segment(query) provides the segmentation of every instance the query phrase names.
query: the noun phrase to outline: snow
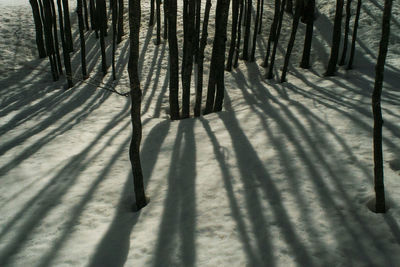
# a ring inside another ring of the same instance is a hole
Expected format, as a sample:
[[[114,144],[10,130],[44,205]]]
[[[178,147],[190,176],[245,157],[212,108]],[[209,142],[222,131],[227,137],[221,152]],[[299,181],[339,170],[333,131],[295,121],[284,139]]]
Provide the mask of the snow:
[[[379,45],[382,4],[377,1],[365,1],[362,11],[354,70],[339,69],[337,76],[328,78],[322,76],[328,59],[335,2],[326,0],[318,1],[319,16],[316,21],[311,70],[307,71],[297,68],[302,49],[304,25],[300,27],[286,83],[262,79],[266,71],[260,66],[265,50],[272,11],[268,5],[263,23],[264,33],[257,41],[256,63],[240,62],[239,68],[225,75],[226,95],[223,112],[174,122],[168,121],[168,47],[165,42],[158,46],[154,45],[156,29],[148,27],[149,9],[147,1],[143,1],[140,57],[141,81],[143,92],[143,117],[142,162],[147,194],[152,201],[138,213],[130,212],[134,200],[132,178],[128,153],[131,132],[129,99],[105,90],[113,88],[121,92],[128,92],[127,58],[128,54],[127,34],[118,48],[118,82],[111,81],[111,69],[103,79],[100,71],[98,45],[92,33],[86,33],[90,78],[83,83],[79,67],[74,68],[75,87],[65,91],[65,79],[52,83],[47,60],[37,59],[31,10],[28,1],[0,1],[0,33],[0,266],[321,266],[400,266],[400,195],[400,116],[400,59],[400,4],[394,1],[390,44],[382,100],[384,123],[384,164],[387,201],[390,207],[385,215],[370,212],[366,205],[373,197],[372,117],[370,104],[374,78],[374,66]],[[276,63],[275,78],[279,75],[290,29],[288,20],[284,25]],[[212,8],[206,57],[210,58],[215,12]],[[75,67],[80,61],[80,53],[74,53],[72,58]],[[75,26],[73,35],[77,48],[80,42]],[[76,26],[76,16],[72,13],[72,24]]]

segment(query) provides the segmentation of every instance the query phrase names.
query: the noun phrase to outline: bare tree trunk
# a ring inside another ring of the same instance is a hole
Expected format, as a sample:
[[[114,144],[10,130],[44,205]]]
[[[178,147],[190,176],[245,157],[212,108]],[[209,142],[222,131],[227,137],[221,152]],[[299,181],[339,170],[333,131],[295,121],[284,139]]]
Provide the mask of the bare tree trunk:
[[[178,96],[179,84],[179,68],[178,45],[176,32],[177,20],[177,0],[168,0],[168,36],[169,50],[170,70],[169,89],[169,93],[170,115],[172,120],[176,120],[179,119],[179,100]]]
[[[201,0],[195,0],[195,25],[194,42],[193,46],[195,59],[195,63],[198,63],[198,58],[200,37],[200,33],[201,13]]]
[[[374,121],[373,139],[374,155],[374,179],[376,199],[375,206],[375,212],[380,213],[385,213],[386,209],[385,204],[384,179],[383,168],[382,136],[382,127],[383,123],[381,109],[381,96],[383,83],[385,62],[387,53],[390,33],[390,24],[392,4],[392,0],[385,0],[382,24],[382,33],[377,62],[375,69],[376,73],[375,78],[375,83],[372,98],[372,106]]]
[[[281,79],[281,83],[286,81],[286,75],[290,59],[291,54],[295,41],[298,26],[300,18],[300,13],[303,8],[303,0],[296,0],[295,5],[295,11],[293,19],[292,29],[291,34],[286,53],[285,58]]]
[[[188,118],[190,115],[190,96],[191,78],[193,66],[193,48],[194,30],[194,26],[195,19],[194,21],[195,11],[195,0],[187,0],[186,16],[184,13],[184,20],[186,20],[186,27],[184,35],[185,40],[183,50],[184,48],[182,67],[182,86],[183,90],[182,95],[182,118]]]
[[[96,0],[96,11],[97,17],[96,21],[98,22],[98,26],[100,31],[100,44],[101,48],[102,64],[102,69],[103,75],[106,75],[107,71],[106,55],[105,48],[105,39],[104,41],[106,29],[105,23],[104,16],[103,16],[105,12],[104,9],[105,4],[105,0]]]
[[[215,19],[215,27],[216,27],[213,45],[212,56],[211,60],[207,96],[206,105],[204,113],[207,114],[213,112],[217,112],[222,110],[223,99],[224,97],[224,74],[225,52],[225,48],[227,25],[227,21],[229,10],[230,0],[218,0],[217,3]]]
[[[334,22],[333,33],[331,51],[330,58],[329,60],[327,69],[325,73],[325,76],[334,76],[336,71],[336,66],[338,62],[339,51],[341,35],[341,26],[342,16],[343,10],[344,0],[337,0],[336,9],[335,19]]]
[[[266,55],[264,59],[264,61],[262,65],[264,68],[268,67],[268,65],[271,47],[271,43],[274,42],[276,34],[278,24],[279,24],[280,5],[281,5],[280,0],[275,0],[274,15],[273,22],[272,22],[269,34],[267,45],[267,50]]]
[[[117,12],[118,7],[117,0],[113,0],[112,2],[112,6],[110,6],[110,8],[112,12],[112,53],[112,70],[113,80],[116,80],[115,61],[116,44],[117,32],[117,20],[118,20],[117,16],[118,16]]]
[[[43,0],[43,5],[41,1],[42,0],[38,0],[42,11],[42,15],[44,27],[45,39],[47,55],[48,55],[51,68],[52,76],[54,81],[57,81],[59,78],[59,74],[57,68],[57,61],[56,63],[54,44],[52,29],[52,14],[50,4],[50,0]]]
[[[237,29],[238,34],[236,43],[235,54],[233,65],[234,68],[237,68],[238,66],[239,53],[240,49],[241,38],[241,34],[242,20],[244,9],[244,0],[239,0],[240,2],[239,14],[238,25],[237,23],[238,31]]]
[[[168,37],[168,0],[164,0],[163,6],[164,16],[164,28],[163,39],[167,39]]]
[[[53,30],[54,42],[55,51],[57,66],[59,74],[62,75],[63,73],[61,59],[59,46],[57,28],[57,17],[55,8],[53,0],[50,0],[50,6],[51,6]],[[70,67],[70,63],[69,54],[67,56],[68,62],[63,64],[65,64],[66,67],[68,63]],[[72,82],[71,82],[68,80],[68,87],[72,87]],[[67,75],[67,79],[69,79],[71,78]],[[64,57],[65,59],[65,54]]]
[[[244,37],[243,54],[242,58],[247,61],[248,59],[248,54],[250,38],[251,17],[252,4],[252,0],[247,0],[247,4],[246,19],[245,33]]]
[[[211,0],[207,0],[205,10],[202,30],[202,34],[200,44],[198,58],[198,75],[196,92],[196,96],[194,112],[194,116],[198,117],[201,113],[202,92],[203,90],[203,71],[204,55],[204,51],[207,44],[208,31],[208,27],[209,15],[211,7]]]
[[[78,18],[79,30],[81,49],[80,48],[81,56],[81,61],[82,73],[83,79],[85,79],[89,76],[87,75],[86,58],[86,52],[85,43],[84,28],[84,24],[82,10],[82,0],[78,0],[77,3],[77,10]]]
[[[346,7],[346,14],[345,27],[344,42],[341,59],[339,63],[340,67],[341,66],[345,65],[345,63],[347,52],[348,40],[350,23],[351,11],[351,4],[352,0],[347,0]]]
[[[155,4],[155,0],[150,0],[150,5],[151,3],[150,9],[150,13],[149,26],[153,26],[154,24],[154,20]]]
[[[287,0],[286,11],[287,13],[292,14],[293,14],[293,0]]]
[[[255,61],[255,56],[256,44],[258,32],[259,21],[260,13],[260,9],[261,1],[259,0],[257,0],[257,5],[256,14],[254,30],[253,36],[252,51],[251,49],[250,61],[253,62]]]
[[[352,69],[355,52],[355,48],[357,37],[357,32],[360,14],[361,10],[361,6],[362,2],[361,0],[358,0],[357,7],[356,15],[354,24],[352,40],[350,56],[347,68],[348,70]]]
[[[124,9],[124,0],[118,0],[118,22],[117,37],[117,41],[118,45],[122,40],[122,36],[124,35],[123,21]]]
[[[131,108],[131,117],[133,130],[129,153],[132,168],[134,188],[136,204],[134,211],[138,211],[142,208],[147,205],[148,201],[145,194],[143,176],[140,158],[140,147],[142,135],[142,127],[140,113],[141,115],[141,98],[142,94],[140,86],[140,82],[138,70],[139,50],[139,38],[141,9],[140,4],[140,0],[129,0],[129,14],[130,36],[130,53],[128,66],[128,70],[130,82],[130,92],[132,105]]]
[[[95,37],[98,38],[99,38],[98,29],[99,29],[98,27],[97,14],[95,0],[90,0],[89,4],[89,8],[91,21],[91,27],[95,32]]]
[[[30,4],[32,8],[32,11],[35,25],[36,35],[36,42],[38,50],[39,56],[39,58],[45,58],[46,56],[46,52],[44,44],[43,35],[42,19],[41,19],[39,10],[39,6],[37,0],[30,0]]]
[[[300,65],[300,67],[306,69],[310,68],[310,63],[311,49],[313,32],[314,20],[315,0],[309,0],[305,5],[305,7],[303,17],[305,23],[306,21],[306,32],[303,51],[302,59]]]
[[[227,71],[231,71],[232,70],[232,66],[233,58],[235,50],[237,33],[238,23],[238,22],[239,0],[232,0],[232,22],[231,39],[229,52],[227,61],[226,65],[226,69]],[[240,23],[239,26],[240,28]]]
[[[87,3],[87,0],[83,0],[83,5],[84,17],[85,21],[86,31],[89,31],[89,15]]]
[[[282,0],[282,4],[279,16],[279,19],[277,28],[276,33],[274,37],[274,45],[271,57],[271,62],[270,62],[268,71],[267,75],[267,79],[272,79],[273,77],[273,70],[276,52],[280,34],[282,25],[282,22],[284,14],[286,2],[286,0]]]
[[[161,42],[161,0],[156,0],[156,22],[157,26],[156,41],[156,45],[159,45]]]
[[[68,0],[63,0],[62,2],[63,6],[64,16],[64,22],[65,28],[64,26],[65,32],[66,42],[67,48],[69,52],[73,52],[74,48],[73,47],[73,41],[72,36],[70,19],[69,15],[69,11]]]
[[[264,7],[264,0],[261,0],[261,5],[260,16],[259,21],[258,34],[261,34],[262,26],[263,11]]]

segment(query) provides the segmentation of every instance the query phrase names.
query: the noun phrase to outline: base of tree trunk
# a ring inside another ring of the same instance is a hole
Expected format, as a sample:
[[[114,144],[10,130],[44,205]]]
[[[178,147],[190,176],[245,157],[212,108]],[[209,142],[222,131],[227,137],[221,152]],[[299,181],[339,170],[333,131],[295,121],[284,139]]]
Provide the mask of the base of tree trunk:
[[[143,207],[148,206],[146,205],[150,202],[150,198],[146,196],[146,199],[144,205],[141,205],[141,207],[138,207],[135,202],[132,206],[132,210],[133,212],[137,212],[141,210]]]
[[[369,210],[375,213],[379,213],[376,210],[376,199],[374,195],[367,203],[366,205]],[[390,203],[387,202],[389,201],[386,201],[385,206],[385,212],[387,212],[388,211],[390,207]]]

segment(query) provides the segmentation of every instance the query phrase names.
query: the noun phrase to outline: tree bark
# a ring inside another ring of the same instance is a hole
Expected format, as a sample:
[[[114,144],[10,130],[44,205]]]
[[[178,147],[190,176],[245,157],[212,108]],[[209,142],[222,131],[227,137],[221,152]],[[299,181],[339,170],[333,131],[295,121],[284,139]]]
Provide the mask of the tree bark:
[[[232,21],[231,38],[230,47],[227,61],[226,66],[226,70],[231,72],[232,68],[233,58],[235,50],[237,33],[238,23],[239,2],[239,0],[232,0]]]
[[[82,10],[82,0],[78,0],[77,3],[77,10],[78,18],[79,30],[81,49],[80,48],[81,58],[81,63],[82,73],[83,79],[86,79],[88,75],[87,76],[86,57],[85,37],[84,34],[84,24]]]
[[[161,42],[161,0],[156,0],[156,19],[157,23],[156,23],[157,28],[156,37],[156,45],[159,45]]]
[[[268,71],[267,75],[267,79],[272,79],[273,77],[273,70],[276,52],[280,34],[282,25],[282,22],[284,14],[286,2],[286,0],[282,0],[282,4],[279,16],[279,19],[277,28],[276,33],[274,37],[274,45],[271,57],[271,62],[270,62]]]
[[[83,5],[84,17],[85,21],[86,31],[89,31],[89,14],[87,4],[87,0],[83,0]]]
[[[208,31],[208,27],[209,15],[211,7],[211,0],[207,0],[205,10],[202,31],[202,35],[201,37],[198,58],[198,72],[197,77],[198,75],[196,91],[196,96],[194,112],[194,116],[196,116],[197,117],[201,115],[201,104],[202,100],[203,82],[203,71],[204,55],[204,51],[207,44]]]
[[[257,42],[258,28],[259,24],[260,10],[261,1],[259,0],[257,0],[257,5],[256,14],[254,30],[253,37],[252,48],[250,58],[250,62],[254,62],[255,60],[256,40]]]
[[[204,113],[207,114],[213,112],[217,112],[222,110],[222,106],[224,95],[224,74],[225,52],[226,33],[227,27],[227,21],[229,10],[230,0],[218,0],[217,3],[215,19],[215,34],[213,44],[212,56],[211,60],[207,96],[206,105]]]
[[[41,7],[43,20],[45,37],[46,49],[50,64],[53,80],[56,81],[59,79],[59,74],[57,68],[55,54],[53,35],[52,28],[52,14],[50,4],[50,0],[43,0],[43,4],[39,2]]]
[[[382,134],[382,126],[383,124],[381,108],[381,96],[383,83],[385,62],[387,53],[390,33],[390,24],[392,4],[392,0],[385,0],[382,24],[382,33],[377,62],[375,69],[375,83],[372,98],[372,106],[374,121],[373,139],[374,155],[374,183],[376,199],[375,205],[375,212],[380,213],[385,213],[386,209],[385,204],[384,179],[383,168]]]
[[[245,19],[246,17],[245,33],[244,37],[243,54],[242,58],[247,61],[249,57],[248,56],[249,45],[250,39],[250,35],[251,19],[252,1],[253,0],[247,0],[247,9]]]
[[[239,53],[240,49],[241,37],[242,20],[244,9],[244,0],[239,0],[240,2],[239,14],[237,28],[237,39],[236,43],[234,60],[233,65],[234,68],[237,68],[238,66]]]
[[[71,28],[70,18],[69,13],[69,9],[68,0],[62,0],[64,15],[64,26],[66,41],[66,46],[69,52],[73,52],[74,48],[73,47],[73,42]]]
[[[105,0],[96,0],[96,13],[97,17],[96,21],[98,22],[98,27],[100,31],[100,43],[102,62],[102,69],[103,75],[106,75],[107,71],[107,64],[105,48],[105,39],[104,41],[106,29],[104,18],[104,16],[103,18],[104,12]]]
[[[169,52],[170,68],[169,91],[170,116],[173,121],[179,119],[179,100],[178,96],[179,84],[179,68],[178,45],[176,32],[177,20],[177,0],[168,0],[168,34]]]
[[[288,68],[289,63],[291,54],[295,41],[298,26],[300,18],[300,13],[303,8],[303,0],[296,0],[295,5],[295,11],[293,19],[292,29],[291,34],[286,53],[284,62],[283,71],[282,69],[281,83],[285,82],[286,80],[286,75]]]
[[[338,62],[339,51],[341,35],[341,26],[342,16],[343,10],[344,0],[337,0],[335,18],[334,22],[333,33],[331,51],[330,57],[325,75],[326,76],[334,76],[336,71],[336,66]]]
[[[153,26],[154,25],[154,21],[155,5],[155,0],[150,0],[150,13],[149,26]]]
[[[306,23],[306,33],[304,43],[302,59],[300,65],[300,67],[306,69],[310,68],[310,58],[311,54],[312,38],[313,34],[315,5],[315,0],[310,0],[306,2],[304,11],[303,18]]]
[[[355,52],[355,48],[357,37],[357,32],[360,14],[361,10],[361,6],[362,2],[361,0],[358,0],[357,7],[356,15],[354,24],[352,40],[351,49],[349,60],[347,68],[348,70],[352,69]]]
[[[56,62],[58,72],[60,75],[64,75],[63,74],[61,59],[59,46],[57,28],[57,17],[55,8],[53,0],[50,0],[51,14],[52,12],[51,18],[52,16],[52,26],[54,39],[55,55],[55,60],[57,63]],[[70,81],[68,81],[68,85],[70,85]],[[65,65],[66,67],[68,63],[65,63]],[[67,57],[69,60],[69,55]]]
[[[39,58],[45,58],[46,56],[46,52],[44,44],[43,36],[43,32],[42,21],[40,15],[39,6],[37,0],[30,0],[30,4],[32,8],[32,11],[35,25],[36,35],[36,42],[38,50],[39,56]]]
[[[142,94],[140,86],[140,82],[138,70],[139,50],[139,42],[140,20],[141,13],[140,0],[129,0],[129,14],[130,36],[130,52],[128,66],[128,71],[130,83],[131,108],[132,132],[132,136],[129,153],[132,168],[134,188],[136,204],[134,211],[138,211],[145,206],[146,206],[148,201],[145,194],[143,176],[140,158],[140,146],[142,135],[142,127],[140,113],[141,115],[141,98]]]
[[[351,4],[352,0],[347,0],[346,7],[346,13],[345,28],[344,41],[341,59],[339,63],[340,67],[341,66],[345,65],[345,63],[347,52],[348,40],[350,23],[351,11]]]
[[[282,0],[275,0],[274,15],[273,22],[272,22],[269,34],[267,45],[267,49],[266,56],[265,55],[264,61],[262,65],[264,68],[268,67],[270,54],[271,47],[271,43],[275,41],[275,38],[278,24],[279,24],[280,11],[280,7],[281,3],[279,2]]]
[[[112,2],[112,6],[110,6],[110,8],[112,12],[112,70],[113,80],[116,80],[115,59],[116,46],[117,32],[117,24],[118,16],[117,11],[118,13],[118,5],[117,0],[113,0]]]
[[[123,21],[124,9],[124,0],[118,0],[118,22],[117,37],[117,41],[118,45],[122,40],[122,36],[124,35]]]

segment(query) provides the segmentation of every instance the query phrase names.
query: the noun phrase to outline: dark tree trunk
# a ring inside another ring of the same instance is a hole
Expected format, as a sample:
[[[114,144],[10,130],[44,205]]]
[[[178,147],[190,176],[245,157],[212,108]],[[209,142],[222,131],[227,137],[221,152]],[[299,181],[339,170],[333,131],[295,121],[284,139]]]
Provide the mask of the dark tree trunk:
[[[347,52],[348,40],[350,23],[351,11],[351,4],[352,0],[347,0],[346,7],[346,14],[345,27],[344,42],[341,59],[339,63],[340,67],[341,66],[345,65],[345,63]]]
[[[232,0],[232,22],[231,39],[229,52],[227,61],[226,65],[226,69],[227,71],[231,71],[232,69],[232,65],[234,53],[235,52],[236,40],[238,24],[239,1],[240,0]]]
[[[86,57],[85,39],[84,32],[84,24],[82,10],[82,0],[78,0],[77,3],[77,10],[78,20],[79,30],[81,49],[80,48],[81,56],[81,61],[82,73],[83,79],[86,79],[88,75],[87,76]]]
[[[267,50],[266,55],[263,62],[262,66],[266,68],[268,65],[271,47],[271,43],[274,42],[276,34],[278,24],[279,20],[280,8],[280,1],[282,0],[275,0],[274,15],[273,22],[272,22],[269,34],[267,45]]]
[[[118,9],[117,11],[118,7],[117,0],[113,0],[112,2],[112,6],[110,6],[111,12],[112,10],[112,70],[113,80],[116,80],[115,61],[116,42],[117,34],[117,23],[118,17],[117,19],[118,13],[117,15]]]
[[[338,62],[339,51],[341,35],[341,26],[342,16],[343,10],[344,0],[337,0],[335,18],[334,22],[333,33],[331,51],[330,58],[329,60],[327,69],[325,73],[325,76],[334,76],[336,71],[336,66]]]
[[[184,48],[182,67],[182,86],[183,90],[182,97],[182,118],[188,118],[190,114],[190,95],[191,79],[193,64],[193,49],[194,29],[194,25],[195,19],[194,21],[195,11],[195,0],[187,0],[186,15],[184,13],[184,19],[186,22],[184,37],[185,38],[184,45],[183,50]]]
[[[58,71],[61,76],[63,74],[61,58],[60,53],[58,38],[57,27],[57,17],[55,8],[53,0],[50,0],[50,6],[51,6],[53,30],[54,42],[55,51],[57,66]],[[70,61],[66,63],[65,64],[66,67],[68,63],[70,66]],[[68,87],[71,84],[69,80],[68,81]],[[71,79],[71,78],[70,76],[69,78],[67,74],[67,79]],[[67,55],[68,60],[69,59],[69,55]],[[65,59],[65,54],[64,57]]]
[[[87,4],[87,0],[83,0],[83,7],[84,15],[85,23],[86,31],[89,31],[90,27],[89,29],[89,14]]]
[[[239,53],[240,49],[241,37],[242,20],[244,9],[244,0],[238,0],[240,1],[239,16],[237,27],[238,27],[237,32],[237,37],[234,60],[233,65],[234,68],[237,68],[238,66]]]
[[[258,34],[261,34],[262,26],[263,13],[264,5],[264,0],[261,0],[261,5],[260,14],[259,23],[258,30]]]
[[[176,32],[177,20],[177,0],[168,0],[168,34],[169,52],[170,68],[169,89],[169,93],[170,115],[172,120],[176,120],[179,119],[179,100],[178,96],[179,84],[179,68],[178,45]]]
[[[118,12],[117,10],[118,16],[118,24],[117,37],[117,41],[118,45],[122,40],[122,36],[124,35],[123,21],[124,9],[124,0],[118,0]]]
[[[251,19],[252,1],[253,0],[247,0],[246,17],[245,15],[246,21],[245,30],[243,50],[243,54],[242,58],[247,61],[249,57],[248,56],[249,45],[250,39],[250,35]]]
[[[47,55],[48,55],[53,79],[55,81],[59,79],[59,74],[57,68],[57,64],[55,56],[54,45],[52,27],[52,14],[50,4],[50,0],[43,0],[43,5],[39,2],[41,6],[41,10],[43,10],[42,15],[44,27],[45,39]]]
[[[286,2],[286,0],[282,0],[282,4],[281,9],[279,15],[279,19],[277,28],[276,33],[274,37],[274,45],[271,57],[271,62],[270,62],[268,71],[267,75],[267,79],[272,79],[273,77],[273,70],[276,52],[280,34],[281,30],[284,13]]]
[[[362,0],[358,0],[357,7],[356,15],[354,24],[352,40],[351,49],[349,60],[348,64],[347,69],[352,69],[355,52],[355,48],[357,37],[357,32],[359,20],[361,9]]]
[[[283,69],[282,71],[281,82],[285,82],[286,80],[286,75],[290,59],[291,54],[295,41],[298,26],[300,18],[300,13],[303,8],[303,0],[296,0],[295,5],[295,11],[293,19],[292,29],[291,34],[286,53],[284,63]]]
[[[143,176],[140,158],[140,147],[142,135],[142,127],[140,113],[141,115],[141,98],[142,94],[140,86],[140,82],[138,70],[139,50],[139,42],[140,20],[141,13],[140,0],[129,0],[129,14],[130,36],[130,53],[128,66],[128,70],[130,82],[131,108],[131,117],[133,130],[129,153],[132,168],[135,197],[136,203],[134,211],[138,211],[142,208],[147,205],[148,201],[145,194]]]
[[[305,37],[304,44],[302,59],[300,65],[300,67],[306,69],[310,68],[310,59],[312,42],[313,30],[315,6],[315,0],[310,0],[306,3],[304,11],[303,18],[306,23],[306,33]]]
[[[250,61],[253,62],[255,61],[255,56],[256,44],[258,32],[259,21],[260,13],[260,9],[261,1],[259,0],[257,0],[257,5],[256,14],[254,30],[253,36],[252,51],[251,49]]]
[[[209,15],[211,7],[211,0],[207,0],[205,10],[202,30],[202,34],[200,44],[198,58],[198,75],[196,91],[196,98],[195,103],[194,114],[196,117],[200,116],[201,112],[202,93],[203,89],[203,73],[204,51],[207,44],[208,31],[208,27]]]
[[[198,54],[200,38],[200,34],[201,12],[201,0],[195,0],[195,25],[194,42],[193,46],[194,52],[193,51],[195,58],[195,62],[198,63]]]
[[[89,4],[89,8],[91,21],[91,27],[93,31],[94,29],[96,38],[99,38],[98,29],[97,12],[96,7],[95,0],[90,0]]]
[[[222,107],[224,95],[224,74],[225,52],[225,47],[227,27],[227,19],[228,17],[230,0],[218,0],[217,3],[215,19],[215,34],[213,44],[212,56],[211,60],[206,105],[204,113],[207,114],[213,112],[217,112],[222,110]]]
[[[154,21],[155,5],[155,1],[157,0],[150,0],[150,5],[151,3],[150,9],[150,13],[149,26],[153,26],[154,25]]]
[[[40,15],[39,6],[37,0],[30,0],[30,2],[32,9],[35,26],[36,34],[36,42],[38,50],[39,56],[39,58],[45,58],[46,56],[46,52],[44,44],[43,36],[43,32],[42,21]]]
[[[287,0],[286,8],[286,12],[290,14],[293,14],[293,0]]]
[[[377,62],[375,69],[376,73],[375,78],[375,83],[372,98],[372,105],[374,121],[373,139],[374,155],[374,181],[376,198],[375,207],[375,212],[380,213],[385,213],[386,209],[385,204],[384,179],[383,168],[382,134],[382,127],[383,123],[381,109],[381,97],[384,74],[384,68],[388,47],[390,32],[390,24],[392,4],[392,0],[385,0],[382,24],[382,33]]]
[[[68,0],[63,0],[62,2],[63,6],[64,16],[64,26],[66,41],[66,45],[69,52],[73,52],[74,48],[73,47],[73,41],[72,36],[70,19],[69,12]]]
[[[168,37],[168,0],[164,0],[163,4],[164,18],[164,28],[163,39],[167,39]]]
[[[103,75],[106,75],[107,71],[107,67],[105,45],[105,39],[104,41],[106,29],[104,17],[103,18],[104,12],[105,0],[96,0],[96,10],[98,26],[100,31],[100,44],[101,48],[102,64],[102,69]]]
[[[156,17],[157,25],[156,41],[156,45],[159,45],[161,42],[161,0],[156,0]]]

